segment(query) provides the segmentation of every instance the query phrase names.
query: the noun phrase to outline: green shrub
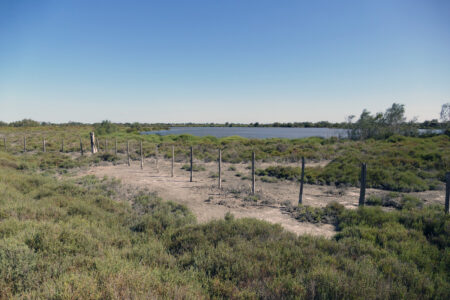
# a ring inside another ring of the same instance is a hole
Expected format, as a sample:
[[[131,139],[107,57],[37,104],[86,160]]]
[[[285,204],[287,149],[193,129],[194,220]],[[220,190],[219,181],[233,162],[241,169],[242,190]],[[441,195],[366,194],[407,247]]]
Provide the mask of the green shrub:
[[[94,130],[97,134],[98,135],[102,135],[114,133],[118,131],[118,126],[115,124],[108,120],[105,120],[98,124],[95,124],[94,126]]]
[[[343,212],[344,208],[341,204],[333,201],[329,203],[326,207],[313,207],[309,206],[299,205],[295,207],[287,207],[286,209],[293,217],[301,222],[321,223],[337,225],[339,215]]]
[[[103,153],[99,155],[100,159],[103,161],[114,162],[118,160],[118,157],[116,155],[109,153]]]
[[[381,206],[383,203],[382,197],[374,195],[370,195],[370,197],[369,195],[365,201],[365,204],[370,205],[377,206]]]
[[[186,225],[195,223],[195,216],[184,206],[170,202],[162,201],[162,199],[153,194],[140,194],[133,199],[133,208],[140,213],[140,217],[135,220],[130,228],[136,232],[151,232],[155,234],[160,235],[170,228],[178,228]]]
[[[262,182],[271,183],[277,183],[278,181],[277,179],[272,177],[267,176],[264,176],[260,177],[260,179]]]
[[[206,170],[204,166],[196,164],[193,164],[193,172],[205,171]],[[186,171],[190,171],[191,169],[190,164],[186,164],[181,167],[181,169],[182,169]]]

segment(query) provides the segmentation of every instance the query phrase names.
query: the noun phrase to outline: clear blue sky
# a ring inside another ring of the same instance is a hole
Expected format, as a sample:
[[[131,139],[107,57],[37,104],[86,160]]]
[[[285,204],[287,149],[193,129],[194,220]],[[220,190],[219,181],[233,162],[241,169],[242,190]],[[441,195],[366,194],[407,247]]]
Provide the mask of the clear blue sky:
[[[41,121],[64,122],[69,121],[94,122],[106,119],[118,122],[136,121],[145,122],[203,122],[344,121],[345,115],[360,114],[365,107],[372,112],[383,111],[394,102],[405,104],[408,118],[416,116],[421,120],[438,118],[441,105],[450,101],[450,0],[295,1],[232,0],[136,1],[44,1],[0,0],[0,120],[7,121],[29,118]]]

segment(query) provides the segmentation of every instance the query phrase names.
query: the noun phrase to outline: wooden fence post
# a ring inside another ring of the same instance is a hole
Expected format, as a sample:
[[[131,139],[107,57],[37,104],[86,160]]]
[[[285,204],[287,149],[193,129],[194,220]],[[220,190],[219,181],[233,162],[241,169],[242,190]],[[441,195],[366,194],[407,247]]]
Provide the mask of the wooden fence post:
[[[256,194],[255,193],[255,153],[253,150],[252,155],[252,195]]]
[[[117,138],[115,138],[115,144],[114,153],[117,157]]]
[[[127,149],[126,147],[127,155],[127,162],[128,166],[130,166],[130,162],[129,147],[129,142],[127,139]]]
[[[43,139],[43,151],[45,154],[46,150],[46,141],[44,137]]]
[[[304,157],[302,157],[301,166],[301,174],[300,185],[299,200],[298,204],[302,204],[303,189],[304,185],[304,175],[305,165],[305,161]]]
[[[24,136],[23,139],[23,152],[26,152],[26,136]]]
[[[193,180],[193,146],[191,146],[190,149],[190,182],[194,181]]]
[[[171,169],[171,177],[174,177],[174,162],[175,156],[174,158],[175,150],[174,152],[174,147],[172,144],[172,154]]]
[[[61,147],[61,151],[63,154],[64,150],[64,138],[62,138]]]
[[[93,154],[97,152],[98,150],[98,144],[96,147],[96,143],[95,134],[94,132],[90,132],[90,137],[91,149],[91,153]]]
[[[361,184],[360,191],[359,206],[363,206],[365,202],[365,198],[366,182],[366,163],[363,163],[361,166]]]
[[[84,154],[82,140],[80,137],[80,152],[83,157]]]
[[[158,163],[158,145],[156,145],[155,148],[155,163],[156,171],[159,172]]]
[[[221,171],[222,155],[222,151],[223,150],[219,149],[218,166],[218,186],[220,190],[222,188]]]
[[[143,169],[144,163],[143,151],[143,147],[142,140],[140,142],[140,148],[141,164],[141,169]]]
[[[6,153],[7,151],[7,146],[6,141],[6,137],[3,138],[4,142],[4,149]]]
[[[445,178],[446,176],[446,188],[445,205],[445,213],[448,214],[449,212],[449,207],[450,189],[450,172],[447,172]]]

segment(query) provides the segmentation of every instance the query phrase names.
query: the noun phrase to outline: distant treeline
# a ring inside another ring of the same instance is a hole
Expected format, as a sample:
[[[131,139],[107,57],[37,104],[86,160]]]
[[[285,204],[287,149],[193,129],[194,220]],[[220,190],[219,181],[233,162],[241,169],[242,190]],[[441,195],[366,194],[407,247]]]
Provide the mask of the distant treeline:
[[[272,127],[295,128],[340,128],[349,130],[349,137],[353,139],[380,138],[385,138],[395,134],[410,136],[418,135],[418,129],[441,129],[448,132],[450,125],[450,103],[443,104],[440,116],[441,122],[437,119],[427,120],[423,122],[418,122],[415,120],[407,121],[405,115],[405,108],[403,104],[395,103],[383,113],[380,112],[373,115],[365,109],[361,114],[358,120],[354,122],[355,115],[347,117],[347,122],[334,123],[326,121],[312,122],[292,122],[282,123],[278,122],[270,123],[231,123],[227,122],[223,123],[143,123],[136,122],[132,123],[116,123],[106,120],[99,123],[89,124],[71,121],[57,124],[48,122],[40,122],[30,119],[25,119],[8,123],[0,121],[0,127],[26,127],[49,126],[94,126],[95,129],[107,133],[111,133],[116,131],[121,127],[125,127],[127,132],[137,132],[167,129],[171,127]]]
[[[222,123],[185,123],[163,124],[172,127],[274,127],[297,128],[346,128],[347,124],[345,122],[341,123],[333,123],[326,121],[322,121],[318,122],[294,122],[282,123],[278,122],[270,123],[261,123],[257,122],[253,123],[228,123],[230,122]]]
[[[141,123],[137,122],[131,123],[114,123],[107,121],[115,125],[129,127],[138,130],[146,131],[146,129],[151,128],[163,129],[173,127],[268,127],[291,128],[335,128],[350,129],[351,127],[348,122],[334,123],[326,121],[314,122],[291,122],[283,123],[279,122],[269,123],[261,123],[257,122],[248,124],[244,123],[189,123]],[[49,126],[93,126],[104,123],[89,123],[73,122],[61,123],[41,122],[30,119],[25,119],[8,123],[0,120],[0,127],[26,127]],[[437,118],[431,120],[427,120],[423,122],[413,122],[418,128],[425,129],[445,129],[446,125],[445,122],[439,122]]]

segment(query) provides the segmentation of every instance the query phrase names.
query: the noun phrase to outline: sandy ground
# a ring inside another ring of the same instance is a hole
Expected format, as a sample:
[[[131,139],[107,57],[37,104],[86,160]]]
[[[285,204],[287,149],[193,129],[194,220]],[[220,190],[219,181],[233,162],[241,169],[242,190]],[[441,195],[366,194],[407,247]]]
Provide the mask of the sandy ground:
[[[294,182],[282,180],[275,183],[269,183],[258,180],[256,184],[256,191],[257,199],[250,197],[251,185],[251,180],[242,178],[251,176],[249,164],[231,164],[223,163],[222,170],[222,189],[218,190],[218,179],[213,176],[218,174],[217,163],[210,163],[198,162],[194,164],[204,168],[204,171],[193,172],[193,182],[189,182],[189,172],[180,168],[186,163],[175,163],[174,172],[174,177],[171,177],[171,161],[159,159],[157,169],[155,159],[147,159],[144,164],[144,169],[140,170],[140,162],[132,161],[131,167],[125,164],[106,164],[80,171],[79,176],[90,175],[114,177],[121,180],[124,184],[137,189],[146,189],[157,194],[164,199],[184,204],[190,208],[196,216],[199,222],[206,222],[213,219],[221,219],[228,211],[238,218],[249,217],[263,220],[273,223],[279,224],[289,231],[299,234],[320,235],[329,238],[335,234],[334,226],[326,224],[314,224],[303,222],[298,222],[282,210],[288,205],[296,205],[298,202],[299,184]],[[314,206],[325,206],[332,201],[336,201],[348,208],[356,208],[358,203],[359,189],[350,187],[338,188],[331,186],[305,185],[304,189],[303,204]],[[428,202],[444,202],[444,193],[440,191],[430,191],[419,193],[412,193]],[[365,194],[382,194],[387,192],[369,188]],[[259,163],[256,168],[264,168],[275,163]],[[327,162],[320,162],[321,166]]]

